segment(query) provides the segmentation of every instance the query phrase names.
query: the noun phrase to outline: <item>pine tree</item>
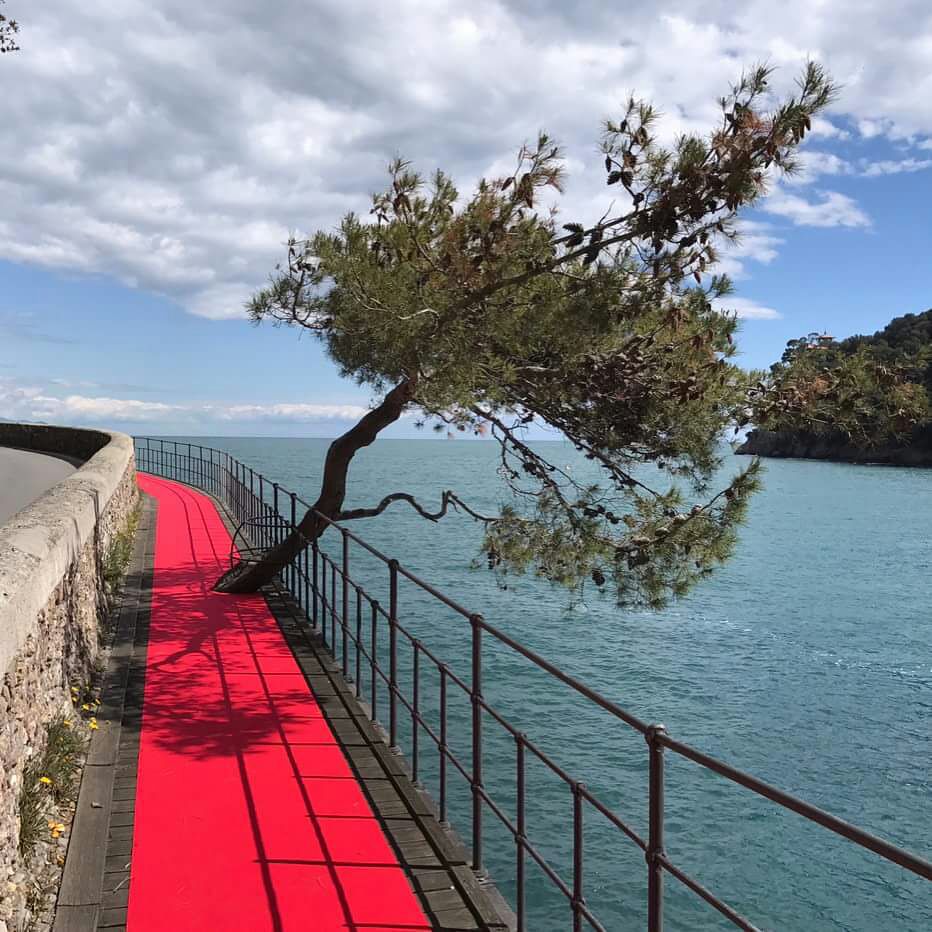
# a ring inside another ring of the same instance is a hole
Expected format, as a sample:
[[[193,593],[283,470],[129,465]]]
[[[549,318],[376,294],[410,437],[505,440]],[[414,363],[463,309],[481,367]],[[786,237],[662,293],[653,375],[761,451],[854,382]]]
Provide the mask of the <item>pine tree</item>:
[[[736,318],[713,308],[713,300],[729,294],[730,282],[714,270],[721,245],[735,238],[737,214],[761,197],[771,174],[795,170],[794,152],[835,91],[821,67],[807,65],[796,94],[768,109],[770,69],[753,68],[721,100],[721,121],[709,135],[687,134],[667,148],[655,136],[657,112],[644,100],[630,99],[620,119],[606,122],[600,144],[612,206],[596,223],[570,222],[544,205],[563,191],[564,166],[560,147],[545,133],[518,151],[513,173],[484,181],[464,200],[448,176],[438,171],[428,181],[400,159],[391,165],[388,189],[374,197],[369,217],[348,215],[337,230],[290,242],[286,261],[248,306],[251,319],[293,326],[316,335],[343,373],[383,395],[382,402],[328,449],[319,499],[291,536],[257,563],[236,566],[216,584],[223,591],[254,591],[335,521],[358,520],[408,506],[430,522],[457,511],[485,524],[484,557],[496,572],[529,572],[573,588],[590,579],[612,589],[620,604],[660,605],[671,595],[680,595],[729,556],[759,476],[756,461],[716,493],[709,490],[724,430],[767,406],[765,384],[732,364]],[[438,491],[438,504],[428,506],[404,490],[390,491],[368,508],[345,509],[347,476],[353,456],[409,409],[441,429],[488,430],[500,446],[499,471],[515,495],[497,514],[481,514],[452,489]],[[532,421],[554,427],[594,464],[601,479],[584,483],[525,440],[522,428]],[[661,489],[643,480],[646,463],[670,476]]]

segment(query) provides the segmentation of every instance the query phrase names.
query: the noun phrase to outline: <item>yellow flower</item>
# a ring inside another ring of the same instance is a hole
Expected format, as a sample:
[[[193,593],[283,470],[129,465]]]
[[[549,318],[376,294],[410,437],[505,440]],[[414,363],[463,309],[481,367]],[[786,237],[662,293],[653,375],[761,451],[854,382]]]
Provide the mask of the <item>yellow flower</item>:
[[[47,776],[42,776],[39,778],[39,782],[46,785],[50,785],[53,783],[52,779]]]
[[[83,704],[82,705],[82,710],[87,711],[91,711],[91,707],[89,704],[85,703]]]
[[[72,727],[72,722],[70,719],[66,719],[64,720],[63,721],[63,725],[66,727]]]
[[[91,718],[89,721],[88,726],[91,730],[97,730],[99,726],[95,718]]]

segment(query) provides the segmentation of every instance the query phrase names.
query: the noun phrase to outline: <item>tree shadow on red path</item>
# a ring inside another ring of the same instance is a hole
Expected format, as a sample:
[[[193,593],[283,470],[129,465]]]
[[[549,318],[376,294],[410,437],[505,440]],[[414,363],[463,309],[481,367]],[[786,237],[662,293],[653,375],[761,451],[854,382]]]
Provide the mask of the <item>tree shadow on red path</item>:
[[[210,500],[186,486],[140,475],[140,486],[159,501],[140,748],[128,921],[130,929],[205,929],[424,930],[434,928],[412,890],[396,855],[262,596],[229,596],[210,591],[229,549],[230,537]]]

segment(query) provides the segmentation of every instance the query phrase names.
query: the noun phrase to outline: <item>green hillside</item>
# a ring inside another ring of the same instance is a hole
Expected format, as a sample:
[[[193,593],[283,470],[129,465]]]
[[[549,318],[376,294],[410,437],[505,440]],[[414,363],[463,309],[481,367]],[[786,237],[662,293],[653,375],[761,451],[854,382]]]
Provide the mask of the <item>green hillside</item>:
[[[872,335],[855,335],[839,340],[817,332],[788,342],[780,361],[770,366],[769,381],[788,401],[755,413],[756,427],[738,452],[762,455],[923,464],[932,460],[932,309],[898,317]]]

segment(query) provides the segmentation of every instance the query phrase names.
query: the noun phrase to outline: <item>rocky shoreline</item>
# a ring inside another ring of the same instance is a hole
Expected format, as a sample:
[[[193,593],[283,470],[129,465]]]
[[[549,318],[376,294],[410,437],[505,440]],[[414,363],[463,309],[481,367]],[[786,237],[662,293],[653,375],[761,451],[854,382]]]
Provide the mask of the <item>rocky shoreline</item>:
[[[794,458],[865,464],[876,464],[921,467],[932,467],[932,449],[911,444],[898,446],[891,445],[864,449],[854,444],[843,434],[816,434],[800,431],[772,431],[757,429],[750,432],[743,444],[734,451],[738,455],[751,455],[776,458]]]

